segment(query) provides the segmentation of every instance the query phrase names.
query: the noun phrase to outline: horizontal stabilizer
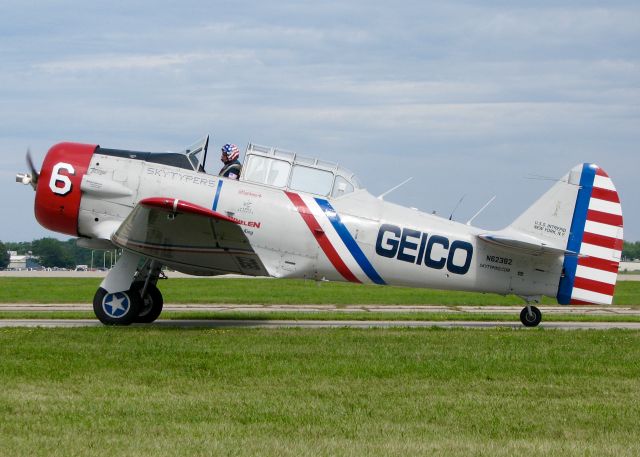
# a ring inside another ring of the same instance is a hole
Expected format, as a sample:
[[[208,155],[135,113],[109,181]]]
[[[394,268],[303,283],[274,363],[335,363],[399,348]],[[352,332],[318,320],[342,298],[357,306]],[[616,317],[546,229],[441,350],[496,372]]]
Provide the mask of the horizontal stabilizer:
[[[497,232],[495,233],[488,233],[477,235],[482,240],[506,248],[519,250],[532,255],[577,255],[577,253],[553,246],[537,238],[518,233],[503,233]]]

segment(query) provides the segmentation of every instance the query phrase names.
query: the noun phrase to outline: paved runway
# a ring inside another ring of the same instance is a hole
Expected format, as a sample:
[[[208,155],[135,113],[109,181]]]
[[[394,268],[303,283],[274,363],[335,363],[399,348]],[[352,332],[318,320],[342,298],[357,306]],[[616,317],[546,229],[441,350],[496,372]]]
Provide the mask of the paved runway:
[[[337,305],[315,304],[298,305],[278,304],[265,305],[253,304],[164,304],[164,311],[175,312],[243,312],[262,313],[277,312],[316,313],[323,312],[344,313],[365,312],[388,313],[442,313],[459,314],[463,313],[482,314],[498,314],[519,315],[524,305],[512,306],[492,305],[475,306],[453,305]],[[632,316],[640,316],[640,308],[636,308],[616,306],[550,306],[544,305],[539,307],[544,315],[553,314],[587,315],[610,316],[617,315]],[[61,311],[92,311],[92,305],[86,304],[41,304],[5,303],[0,305],[0,311],[40,311],[44,312]]]
[[[449,328],[503,328],[526,329],[518,322],[451,321],[354,321],[350,320],[340,321],[306,321],[284,320],[159,320],[152,324],[139,324],[134,326],[165,328],[306,328],[397,328],[428,328],[432,327]],[[92,319],[0,319],[0,328],[15,327],[37,327],[56,328],[95,327],[103,325],[96,320]],[[581,329],[586,330],[628,329],[640,330],[640,323],[616,322],[546,322],[542,321],[539,328],[550,329],[575,330]]]
[[[360,305],[339,306],[333,305],[284,305],[216,304],[169,304],[164,306],[164,311],[215,312],[289,312],[305,314],[324,312],[334,312],[347,314],[355,312],[398,312],[410,314],[417,313],[446,313],[455,314],[468,313],[472,314],[483,313],[513,315],[515,320],[506,322],[492,321],[440,321],[406,320],[280,320],[246,319],[242,320],[228,319],[160,319],[151,325],[157,327],[196,328],[282,328],[290,327],[309,328],[337,328],[341,327],[360,328],[418,327],[465,328],[524,328],[516,317],[520,312],[523,306],[457,306],[435,305],[402,305],[398,306]],[[0,311],[31,311],[42,312],[43,319],[0,319],[0,327],[89,327],[102,325],[95,319],[46,319],[47,312],[58,311],[91,311],[92,307],[87,304],[26,304],[10,303],[0,305]],[[593,315],[602,316],[613,315],[640,316],[640,309],[614,306],[604,307],[586,307],[540,306],[543,315],[564,314]],[[640,322],[545,322],[544,317],[540,328],[555,329],[640,329]]]

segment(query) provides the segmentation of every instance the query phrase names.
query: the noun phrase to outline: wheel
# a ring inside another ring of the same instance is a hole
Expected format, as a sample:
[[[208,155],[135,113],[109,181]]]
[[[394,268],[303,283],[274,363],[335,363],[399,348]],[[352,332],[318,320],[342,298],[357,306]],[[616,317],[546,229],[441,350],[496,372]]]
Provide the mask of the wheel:
[[[153,284],[149,283],[144,297],[140,297],[144,286],[144,281],[135,281],[132,285],[130,290],[135,291],[141,299],[141,307],[137,316],[133,321],[137,323],[150,323],[155,321],[161,313],[163,308],[163,298],[159,289]]]
[[[535,327],[541,322],[542,318],[542,313],[538,308],[534,306],[530,306],[531,313],[528,310],[528,308],[523,308],[520,314],[520,319],[523,324],[527,327]]]
[[[97,318],[105,325],[128,325],[132,323],[138,315],[141,307],[141,299],[139,293],[130,290],[112,293],[108,293],[105,289],[99,288],[94,296],[93,305],[94,312]]]

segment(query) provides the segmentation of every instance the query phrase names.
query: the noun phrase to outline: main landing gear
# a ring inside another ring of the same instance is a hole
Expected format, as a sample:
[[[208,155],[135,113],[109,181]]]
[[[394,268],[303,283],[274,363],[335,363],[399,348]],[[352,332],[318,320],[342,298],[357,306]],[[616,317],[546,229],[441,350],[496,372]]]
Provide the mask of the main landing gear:
[[[535,327],[539,325],[542,319],[542,312],[536,307],[532,303],[540,304],[540,297],[521,297],[526,300],[527,304],[525,308],[523,308],[520,314],[520,319],[523,325],[527,327]]]
[[[94,314],[105,325],[128,325],[132,323],[150,323],[156,320],[162,311],[163,305],[162,295],[156,285],[161,274],[161,265],[156,261],[148,260],[138,269],[138,265],[141,257],[131,253],[125,252],[107,276],[98,289],[94,297],[93,304]]]

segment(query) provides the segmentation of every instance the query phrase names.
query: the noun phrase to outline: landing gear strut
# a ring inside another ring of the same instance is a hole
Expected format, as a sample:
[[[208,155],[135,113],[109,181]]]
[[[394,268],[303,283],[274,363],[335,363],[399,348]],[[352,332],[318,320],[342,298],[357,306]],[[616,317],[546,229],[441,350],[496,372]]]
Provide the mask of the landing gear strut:
[[[150,323],[156,320],[162,311],[163,305],[162,295],[156,285],[162,273],[161,269],[162,265],[153,260],[148,260],[138,269],[140,257],[126,251],[104,280],[94,296],[93,305],[95,315],[103,323],[107,325],[128,325],[132,323]]]

